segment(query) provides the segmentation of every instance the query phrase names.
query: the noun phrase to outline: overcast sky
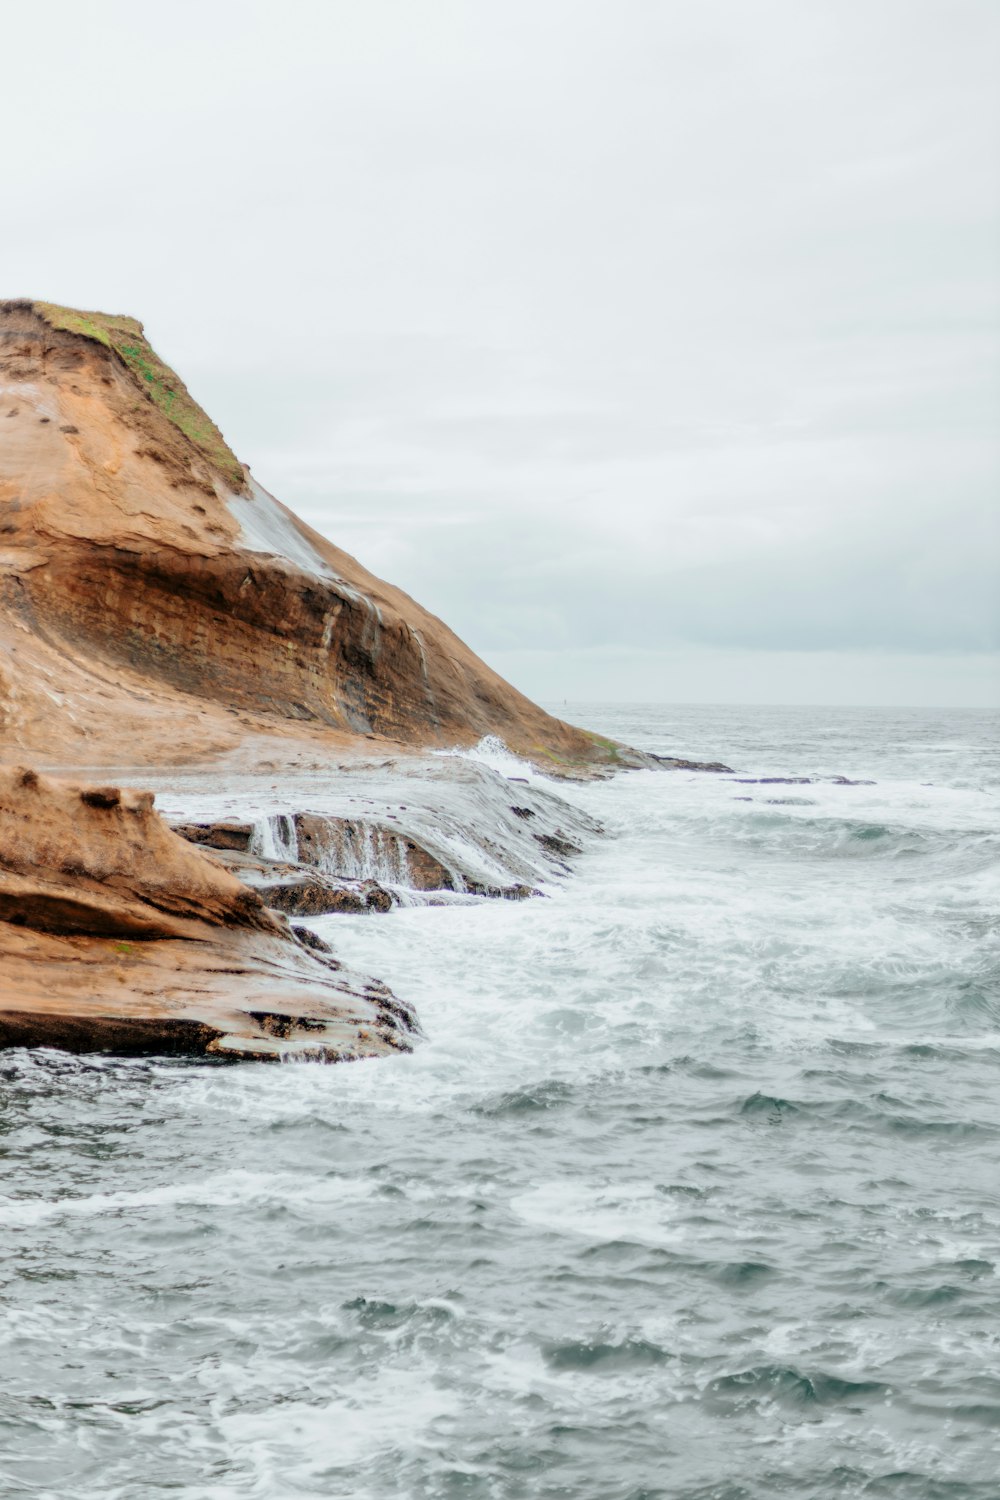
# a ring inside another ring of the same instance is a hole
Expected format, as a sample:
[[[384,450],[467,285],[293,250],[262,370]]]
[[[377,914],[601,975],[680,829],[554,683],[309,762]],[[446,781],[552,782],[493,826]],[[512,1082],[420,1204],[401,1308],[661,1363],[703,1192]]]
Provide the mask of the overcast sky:
[[[540,699],[982,704],[1000,701],[1000,7],[996,0],[295,0],[175,0],[167,7],[41,0],[3,11],[5,147],[0,165],[0,292],[135,314],[261,481],[331,538],[444,618],[491,663]]]

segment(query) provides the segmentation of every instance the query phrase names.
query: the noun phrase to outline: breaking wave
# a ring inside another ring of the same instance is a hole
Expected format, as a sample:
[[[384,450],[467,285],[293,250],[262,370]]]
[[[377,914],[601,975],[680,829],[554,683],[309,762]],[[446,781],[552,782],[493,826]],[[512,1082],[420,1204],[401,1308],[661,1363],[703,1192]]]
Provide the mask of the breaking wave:
[[[995,1500],[1000,1392],[992,1331],[1000,1312],[997,1088],[1000,1084],[1000,771],[995,720],[955,714],[608,708],[574,715],[603,733],[657,752],[750,768],[739,775],[843,776],[876,785],[742,786],[723,774],[635,771],[604,784],[556,785],[493,741],[442,756],[433,806],[397,768],[375,765],[352,803],[336,773],[310,793],[314,813],[391,830],[394,811],[444,859],[507,872],[539,856],[527,811],[545,808],[587,848],[568,880],[547,869],[546,899],[505,902],[450,895],[379,917],[326,916],[310,923],[347,963],[380,976],[419,1013],[427,1038],[410,1056],[344,1068],[259,1068],[12,1052],[0,1060],[0,1147],[18,1166],[1,1187],[3,1419],[0,1490],[12,1500],[135,1500],[158,1489],[184,1500],[283,1500],[319,1494],[361,1500],[662,1500]],[[300,786],[272,775],[265,787],[172,787],[173,808],[253,820],[261,853],[290,852]],[[359,874],[393,856],[360,835]]]

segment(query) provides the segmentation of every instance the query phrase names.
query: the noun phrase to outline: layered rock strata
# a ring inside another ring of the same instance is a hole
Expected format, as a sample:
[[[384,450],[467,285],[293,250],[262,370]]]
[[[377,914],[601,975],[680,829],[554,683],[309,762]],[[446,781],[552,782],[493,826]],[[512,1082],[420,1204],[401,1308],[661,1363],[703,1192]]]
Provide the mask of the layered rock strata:
[[[601,828],[597,822],[548,784],[507,776],[467,756],[410,756],[377,761],[358,760],[327,774],[295,775],[281,789],[281,809],[267,810],[274,792],[258,778],[245,778],[239,798],[221,798],[192,777],[165,777],[162,795],[166,809],[202,810],[172,824],[185,837],[208,848],[261,890],[270,890],[279,879],[297,883],[309,894],[317,877],[331,894],[331,910],[361,909],[353,901],[342,903],[335,898],[340,890],[359,898],[380,890],[395,902],[404,893],[427,896],[434,893],[519,899],[568,874],[574,859]],[[258,809],[255,815],[237,817],[223,808],[236,802]]]
[[[175,835],[155,812],[151,793],[72,784],[41,777],[28,768],[0,771],[0,1045],[49,1045],[76,1051],[203,1053],[213,1057],[275,1059],[301,1055],[339,1061],[409,1049],[417,1026],[411,1014],[378,982],[348,972],[309,935],[305,942],[257,894],[201,850]]]
[[[486,733],[501,734],[512,748],[559,766],[608,759],[604,744],[546,714],[499,677],[435,617],[307,526],[257,484],[175,374],[158,359],[135,320],[80,313],[42,303],[0,303],[0,744],[31,754],[36,763],[120,764],[122,743],[130,744],[136,764],[187,762],[257,737],[378,737],[406,744],[470,744]]]
[[[560,775],[622,763],[620,749],[552,718],[497,676],[435,617],[317,534],[260,487],[134,320],[19,300],[0,304],[0,762],[55,768],[125,766],[146,781],[148,768],[199,765],[237,776],[260,767],[322,766],[381,742],[395,754],[418,747],[467,745],[491,734]],[[413,1020],[378,983],[347,975],[307,928],[294,933],[282,913],[385,910],[409,891],[521,896],[561,869],[578,842],[536,808],[513,805],[481,828],[469,769],[453,763],[425,778],[431,790],[412,826],[388,806],[381,817],[347,799],[339,811],[301,804],[284,816],[294,849],[240,842],[239,819],[179,839],[160,822],[149,794],[40,779],[32,769],[0,772],[0,1043],[124,1051],[205,1051],[217,1056],[370,1055],[407,1047]],[[448,782],[458,783],[466,800],[449,798]]]

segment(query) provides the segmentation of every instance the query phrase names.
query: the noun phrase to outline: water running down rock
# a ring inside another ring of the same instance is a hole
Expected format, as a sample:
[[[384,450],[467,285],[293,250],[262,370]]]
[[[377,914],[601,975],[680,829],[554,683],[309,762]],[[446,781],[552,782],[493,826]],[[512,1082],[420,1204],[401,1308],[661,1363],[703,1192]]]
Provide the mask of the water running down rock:
[[[19,300],[0,304],[0,754],[21,766],[116,771],[106,810],[123,805],[118,782],[158,792],[165,768],[188,766],[204,788],[280,772],[283,786],[312,766],[320,805],[331,780],[356,789],[372,781],[363,759],[376,745],[395,757],[486,742],[578,776],[645,759],[550,716],[498,677],[439,621],[310,529],[259,486],[132,319]],[[400,770],[418,810],[344,793],[349,816],[306,802],[183,832],[220,855],[214,864],[255,910],[294,914],[387,909],[420,893],[522,897],[578,847],[551,819],[527,836],[507,807],[481,809],[470,769],[455,756],[429,764]],[[137,1045],[142,1040],[223,1049],[214,1009],[245,984],[247,1001],[224,1049],[231,1055],[287,1055],[263,1039],[247,975],[259,959],[271,1014],[323,964],[270,915],[270,941],[286,946],[284,991],[251,939],[223,921],[226,942],[239,947],[239,984],[222,964],[190,965],[204,947],[178,949],[178,979],[153,940],[132,952],[127,969],[98,944],[102,900],[116,938],[125,941],[117,822],[110,818],[85,879],[109,888],[77,903],[80,943],[92,938],[78,1014],[58,1026],[39,998],[67,955],[52,947],[54,916],[43,926],[41,896],[0,907],[0,955],[6,954],[0,1044]],[[45,806],[101,807],[101,787],[86,789],[78,776],[33,798],[14,790],[0,833],[0,873],[9,892],[24,879],[73,885],[72,832],[64,822],[59,846],[19,837]],[[377,1053],[366,1005],[339,1014],[337,1035],[308,1041],[329,1059]],[[178,901],[193,870],[152,815],[145,829],[162,850]],[[185,825],[197,821],[195,796],[178,810]],[[25,875],[26,850],[34,847],[39,864]],[[301,1029],[317,1031],[318,1019],[303,1012]]]

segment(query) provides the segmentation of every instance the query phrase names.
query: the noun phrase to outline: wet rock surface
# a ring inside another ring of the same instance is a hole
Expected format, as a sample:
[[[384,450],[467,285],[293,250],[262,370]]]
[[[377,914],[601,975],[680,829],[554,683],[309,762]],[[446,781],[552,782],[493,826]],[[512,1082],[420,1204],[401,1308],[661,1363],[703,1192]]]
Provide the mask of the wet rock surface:
[[[535,834],[534,837],[544,850],[563,859],[583,853],[579,845],[566,838],[561,829],[557,829],[553,834]]]
[[[347,1060],[411,1047],[418,1032],[416,1018],[377,980],[351,973],[307,925],[310,915],[387,913],[394,905],[489,898],[520,900],[544,894],[544,883],[562,879],[600,825],[536,779],[524,778],[512,804],[507,776],[463,756],[441,756],[362,763],[288,787],[306,805],[301,809],[261,809],[252,782],[234,791],[207,791],[203,770],[164,790],[163,802],[178,804],[174,829],[156,811],[152,789],[82,786],[21,768],[0,773],[0,1046],[54,1046],[76,1051],[193,1053],[226,1058]],[[198,797],[222,804],[203,816]]]
[[[172,825],[174,832],[188,841],[219,851],[234,851],[244,853],[249,851],[254,831],[254,824],[220,821],[211,824],[177,823]]]
[[[371,738],[407,745],[470,745],[486,734],[499,734],[520,753],[545,756],[555,772],[613,761],[607,743],[546,713],[497,675],[437,618],[306,525],[256,483],[182,384],[148,347],[138,322],[23,301],[0,303],[0,386],[6,401],[0,463],[0,737],[38,764],[109,764],[129,742],[136,762],[173,764],[238,746],[249,731],[279,741],[307,737]],[[160,374],[151,385],[121,352],[141,345]]]
[[[199,1053],[222,1058],[281,1059],[301,1055],[335,1062],[409,1048],[417,1031],[415,1018],[377,981],[352,974],[314,942],[294,932],[284,915],[267,910],[262,897],[214,859],[175,835],[155,812],[150,791],[82,787],[17,768],[0,774],[0,1046],[56,1046],[73,1051]]]
[[[669,769],[693,771],[722,774],[734,774],[732,768],[720,762],[703,762],[685,759],[658,754],[652,754],[652,760]]]
[[[374,981],[361,981],[287,920],[331,913],[383,913],[410,900],[523,899],[564,874],[597,826],[533,783],[532,763],[567,779],[654,764],[651,758],[552,717],[501,679],[439,620],[307,526],[259,486],[132,319],[24,301],[0,303],[0,384],[8,400],[0,465],[0,759],[58,768],[89,767],[85,785],[0,770],[0,1045],[55,1045],[78,1050],[199,1051],[227,1057],[363,1056],[408,1046],[414,1018]],[[499,736],[524,759],[510,778],[445,752]],[[167,827],[152,806],[169,767],[193,767]],[[264,767],[273,792],[280,777],[280,806],[261,804],[256,779]],[[319,774],[298,795],[295,776],[311,767]],[[363,764],[380,747],[394,759]]]
[[[219,812],[226,799],[207,801],[193,779],[166,782],[165,801],[187,808],[188,815],[172,824],[177,832],[200,844],[261,893],[267,903],[298,915],[387,910],[394,904],[478,896],[519,900],[536,894],[545,881],[564,878],[600,826],[560,796],[551,783],[521,777],[516,803],[509,796],[511,778],[463,755],[401,758],[343,765],[327,776],[295,777],[284,789],[282,810],[268,810],[269,796],[248,784],[240,798],[241,814]],[[201,797],[216,815],[192,818],[189,810]],[[250,818],[244,809],[256,799],[259,810]]]
[[[221,823],[176,823],[171,825],[175,833],[209,852],[214,859],[257,893],[267,907],[290,915],[313,916],[341,912],[353,914],[389,911],[396,902],[392,894],[374,880],[339,879],[309,866],[305,861],[285,858],[267,858],[249,851],[250,846],[259,835],[259,827],[253,823],[239,824]],[[232,831],[240,828],[239,847],[233,847]]]

